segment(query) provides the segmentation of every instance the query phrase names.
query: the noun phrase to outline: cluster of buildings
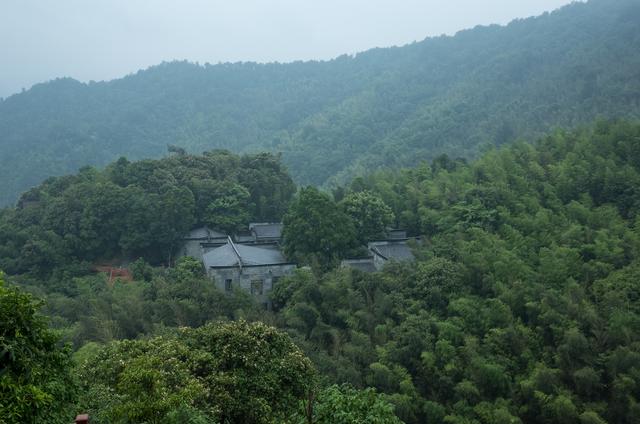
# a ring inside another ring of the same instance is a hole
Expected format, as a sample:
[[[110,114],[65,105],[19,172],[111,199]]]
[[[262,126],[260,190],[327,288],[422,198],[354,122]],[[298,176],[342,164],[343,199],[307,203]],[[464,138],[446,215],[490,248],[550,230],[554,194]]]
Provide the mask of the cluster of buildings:
[[[219,289],[225,291],[231,291],[238,288],[248,291],[267,307],[270,303],[268,295],[279,279],[292,273],[296,265],[285,258],[281,248],[283,224],[279,223],[251,223],[247,232],[230,235],[204,227],[195,229],[185,236],[179,256],[189,256],[199,259],[203,262],[207,275],[212,278]],[[341,266],[358,269],[365,272],[374,272],[380,270],[389,260],[402,261],[409,261],[414,259],[406,232],[398,230],[390,230],[384,240],[371,241],[367,245],[367,257],[343,260]]]
[[[268,294],[280,278],[293,272],[296,267],[294,263],[287,261],[281,250],[282,228],[282,223],[251,223],[247,232],[230,235],[204,227],[192,230],[184,239],[183,247],[180,256],[190,256],[201,260],[208,276],[212,278],[219,289],[228,292],[238,288],[246,290],[257,297],[258,301],[268,306],[269,302]]]

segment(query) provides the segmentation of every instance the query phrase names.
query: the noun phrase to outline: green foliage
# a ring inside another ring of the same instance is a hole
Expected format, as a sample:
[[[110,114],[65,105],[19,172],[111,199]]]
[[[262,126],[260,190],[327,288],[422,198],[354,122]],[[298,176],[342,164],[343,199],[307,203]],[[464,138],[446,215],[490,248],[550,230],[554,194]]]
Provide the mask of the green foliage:
[[[294,294],[298,295],[302,290],[299,289],[303,287],[305,288],[305,292],[314,290],[317,282],[313,274],[305,269],[296,269],[293,276],[286,276],[279,281],[274,287],[270,295],[274,309],[278,310],[289,302]]]
[[[242,317],[255,318],[261,315],[261,306],[254,303],[249,294],[241,291],[226,294],[218,290],[209,278],[205,276],[200,261],[186,257],[177,261],[176,267],[166,272],[154,271],[149,281],[140,280],[132,282],[116,281],[109,285],[102,275],[74,278],[60,290],[44,294],[46,301],[45,311],[51,317],[52,325],[62,330],[64,340],[70,341],[77,349],[89,342],[106,343],[114,340],[131,339],[151,333],[163,333],[167,328],[184,327],[198,327],[213,319],[237,319]],[[42,290],[32,286],[32,290]]]
[[[559,131],[532,145],[518,143],[510,147],[486,152],[479,160],[469,164],[442,158],[418,168],[394,172],[380,172],[358,179],[335,193],[371,192],[391,207],[400,224],[412,233],[424,235],[416,250],[416,264],[389,264],[379,273],[366,274],[342,268],[318,276],[304,271],[287,278],[273,293],[278,308],[276,321],[294,335],[328,382],[375,387],[395,408],[395,413],[403,422],[490,423],[624,423],[637,421],[640,380],[640,312],[638,304],[640,185],[640,165],[633,150],[640,140],[640,123],[599,122],[591,128],[572,132]]]
[[[47,276],[59,268],[70,269],[74,264],[142,257],[150,263],[170,262],[181,240],[194,226],[207,225],[231,232],[247,226],[250,220],[279,221],[295,190],[295,186],[277,158],[267,154],[251,155],[239,157],[224,151],[214,151],[199,156],[177,155],[163,159],[130,162],[123,158],[107,166],[104,172],[85,167],[76,175],[48,179],[44,183],[24,194],[17,207],[4,210],[0,217],[0,264],[11,274],[26,273]],[[140,262],[133,265],[137,278],[149,280],[149,271]],[[265,186],[272,183],[276,188]]]
[[[81,400],[81,406],[92,413],[95,423],[133,422],[175,423],[181,422],[268,423],[283,422],[297,409],[300,401],[306,398],[314,383],[315,373],[310,362],[285,334],[263,324],[239,321],[234,323],[214,323],[195,329],[184,329],[175,335],[158,337],[148,340],[126,341],[111,343],[81,367],[81,377],[84,384],[84,395]]]
[[[13,203],[20,193],[50,176],[73,172],[86,164],[102,166],[122,155],[135,159],[164,155],[168,144],[176,156],[218,148],[247,152],[264,151],[283,152],[283,159],[299,184],[329,184],[382,167],[395,168],[433,159],[446,152],[451,157],[472,157],[490,144],[503,145],[521,137],[534,138],[556,127],[566,127],[589,122],[597,117],[638,117],[640,113],[638,67],[640,9],[636,0],[593,0],[571,4],[556,12],[513,22],[505,27],[491,26],[462,31],[452,37],[435,37],[401,47],[375,49],[352,56],[345,55],[330,61],[261,64],[251,63],[200,65],[183,62],[165,63],[115,81],[84,84],[70,79],[58,79],[0,101],[0,137],[4,147],[0,162],[0,205]],[[270,214],[275,211],[250,189],[258,214]],[[629,154],[638,158],[638,148],[630,147]],[[443,159],[442,170],[452,164]],[[610,189],[620,181],[611,180]]]
[[[386,401],[372,389],[357,390],[347,385],[338,386],[334,385],[320,391],[313,405],[313,415],[312,422],[319,424],[353,424],[360,423],[383,424],[398,424],[402,422],[393,414],[393,406]]]
[[[249,190],[238,184],[229,184],[225,186],[218,185],[208,194],[213,196],[212,200],[206,208],[205,215],[203,218],[203,222],[213,228],[220,229],[229,233],[234,233],[246,225],[250,218],[248,205],[250,197]]]
[[[639,415],[640,316],[637,281],[640,258],[640,163],[635,147],[640,139],[640,123],[602,121],[587,130],[557,132],[531,145],[520,143],[498,150],[490,150],[473,163],[441,157],[417,168],[393,172],[376,172],[335,191],[342,204],[314,188],[302,188],[284,219],[288,252],[316,266],[279,280],[272,293],[274,311],[261,311],[245,292],[219,293],[204,275],[200,264],[191,258],[180,259],[172,269],[152,269],[142,260],[133,267],[138,281],[107,284],[102,276],[75,277],[84,268],[81,260],[56,270],[45,286],[28,274],[18,278],[28,289],[44,294],[52,324],[78,347],[89,341],[74,357],[84,363],[82,408],[89,408],[96,419],[111,422],[322,422],[339,416],[350,422],[375,422],[514,423],[633,423]],[[356,243],[354,218],[341,209],[358,192],[390,206],[400,225],[423,238],[415,245],[416,263],[389,263],[381,272],[369,273],[332,267]],[[68,240],[53,231],[14,234],[6,218],[16,211],[0,211],[0,232],[8,242],[0,247],[6,261],[64,262]],[[150,162],[127,164],[121,161],[108,170],[121,178],[135,178],[141,188],[162,174]],[[52,180],[50,191],[74,187],[72,179],[90,180],[101,174],[86,168],[75,177]],[[284,329],[288,335],[261,324],[206,322],[241,318],[260,319]],[[22,208],[23,222],[40,222],[38,209]],[[219,165],[237,166],[233,157],[223,152]],[[18,240],[25,245],[22,256],[9,255]],[[135,338],[148,334],[151,338],[112,343],[114,339]],[[66,221],[53,212],[46,218],[52,222]],[[205,195],[193,195],[203,205],[211,202]],[[320,371],[317,379],[308,360]]]
[[[144,281],[150,281],[153,276],[153,269],[143,258],[139,258],[128,266],[135,280]]]
[[[2,272],[0,274],[0,422],[8,424],[29,423],[67,423],[74,415],[73,403],[75,400],[76,388],[72,373],[71,351],[68,347],[61,348],[58,343],[59,337],[48,328],[46,319],[37,313],[41,303],[34,300],[32,296],[17,289],[5,286]]]
[[[205,326],[184,334],[185,343],[192,349],[203,349],[209,355],[198,363],[198,371],[204,378],[209,388],[209,402],[221,406],[221,422],[253,423],[270,422],[275,419],[283,420],[296,406],[299,400],[306,397],[314,384],[315,372],[310,362],[294,344],[289,337],[273,328],[260,323],[239,322]]]
[[[109,423],[168,422],[167,415],[181,408],[196,408],[208,417],[214,417],[218,412],[215,406],[206,404],[207,388],[192,372],[193,353],[187,346],[174,339],[160,337],[147,341],[123,341],[108,345],[81,367],[79,374],[82,384],[82,394],[79,405],[81,409],[89,412],[95,423]]]
[[[340,201],[339,205],[347,215],[351,217],[354,223],[357,236],[360,243],[383,238],[385,235],[386,229],[394,223],[395,218],[391,209],[384,202],[380,197],[370,192],[365,191],[349,193],[344,199]]]
[[[203,279],[205,276],[205,271],[202,262],[195,258],[187,256],[179,258],[176,262],[175,267],[170,271],[176,279],[180,281],[199,279]]]
[[[313,187],[307,187],[301,189],[297,196],[292,202],[290,207],[283,219],[284,228],[283,233],[285,254],[290,258],[302,264],[319,264],[320,268],[326,270],[339,259],[345,257],[357,244],[354,224],[348,215],[344,213],[328,195]]]

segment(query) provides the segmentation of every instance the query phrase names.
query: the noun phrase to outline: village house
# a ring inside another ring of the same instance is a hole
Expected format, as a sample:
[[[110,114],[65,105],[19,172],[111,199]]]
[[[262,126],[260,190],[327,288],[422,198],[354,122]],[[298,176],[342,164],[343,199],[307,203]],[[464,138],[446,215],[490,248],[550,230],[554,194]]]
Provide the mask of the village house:
[[[388,261],[395,261],[402,262],[415,260],[409,241],[419,241],[416,239],[407,238],[406,231],[393,229],[387,232],[387,237],[383,240],[371,241],[367,243],[367,257],[359,258],[346,259],[341,262],[341,266],[356,269],[365,272],[371,272],[380,271]]]
[[[199,259],[201,259],[204,253],[214,247],[217,247],[226,243],[227,239],[227,235],[210,229],[207,227],[202,227],[191,230],[183,239],[183,245],[177,257],[186,256],[190,256]]]
[[[257,300],[268,308],[270,304],[269,293],[280,278],[291,273],[295,269],[296,265],[287,261],[278,248],[270,247],[258,247],[254,245],[237,244],[229,236],[225,244],[204,254],[202,259],[208,276],[212,278],[219,289],[226,292],[230,292],[235,288],[243,289],[256,296]]]
[[[386,240],[380,241],[369,242],[367,247],[372,256],[373,263],[376,270],[381,270],[388,261],[396,261],[400,262],[409,261],[413,261],[415,258],[412,252],[411,247],[407,244],[408,240]]]
[[[256,243],[280,243],[282,236],[283,223],[253,223],[249,225],[249,229]]]
[[[243,244],[252,245],[259,244],[271,248],[280,244],[282,237],[283,223],[249,223],[249,231],[243,231],[230,235],[204,227],[197,228],[190,231],[183,239],[183,244],[178,253],[178,257],[185,256],[190,256],[198,259],[202,259],[203,255],[210,251],[227,243],[227,239],[231,236],[235,244]]]
[[[278,279],[291,273],[295,268],[295,264],[287,262],[280,249],[282,230],[282,223],[251,223],[248,231],[236,233],[232,236],[204,227],[194,229],[183,238],[183,244],[178,256],[190,256],[198,259],[203,262],[207,275],[213,279],[217,287],[223,291],[229,292],[236,288],[244,289],[252,294],[268,308],[270,304],[268,294]]]
[[[269,293],[280,278],[292,273],[297,265],[286,260],[280,249],[283,227],[281,223],[251,223],[248,231],[236,233],[232,236],[204,227],[192,230],[184,239],[184,245],[180,252],[181,256],[191,256],[202,261],[208,276],[213,279],[217,287],[222,291],[229,292],[236,288],[248,291],[267,307],[270,306]],[[388,261],[413,261],[414,257],[405,230],[388,230],[386,239],[367,242],[367,256],[363,258],[345,259],[341,265],[367,272],[380,271]]]

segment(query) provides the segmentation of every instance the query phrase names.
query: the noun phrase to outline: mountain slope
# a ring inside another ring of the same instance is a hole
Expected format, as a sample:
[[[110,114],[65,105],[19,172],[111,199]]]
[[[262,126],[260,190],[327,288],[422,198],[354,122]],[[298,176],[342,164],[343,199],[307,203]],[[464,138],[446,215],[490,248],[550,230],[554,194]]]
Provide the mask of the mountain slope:
[[[556,126],[574,127],[597,117],[640,117],[640,4],[634,0],[592,0],[587,3],[576,3],[540,17],[514,21],[506,27],[492,26],[463,31],[452,37],[439,37],[397,48],[377,49],[325,62],[298,62],[286,64],[243,63],[200,66],[183,62],[163,64],[111,82],[83,84],[67,78],[40,85],[0,102],[0,180],[0,205],[14,201],[19,193],[50,175],[68,173],[85,164],[104,165],[122,154],[132,158],[161,156],[169,143],[195,152],[223,147],[239,152],[266,150],[280,152],[298,183],[329,184],[377,167],[407,165],[445,153],[471,158],[486,143],[503,144],[519,137],[535,137]]]

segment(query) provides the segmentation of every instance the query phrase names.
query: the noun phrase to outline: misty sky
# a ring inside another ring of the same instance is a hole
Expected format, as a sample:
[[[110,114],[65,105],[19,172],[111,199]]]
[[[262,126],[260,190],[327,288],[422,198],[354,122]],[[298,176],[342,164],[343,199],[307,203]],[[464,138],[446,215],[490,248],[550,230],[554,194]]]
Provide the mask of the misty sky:
[[[225,0],[0,0],[0,97],[5,97],[35,83],[63,76],[69,76],[83,81],[113,79],[164,61],[176,59],[213,63],[229,61],[276,61],[285,62],[302,59],[328,59],[344,53],[354,53],[374,47],[401,45],[430,36],[448,34],[480,24],[506,23],[515,18],[536,15],[569,4],[569,0]]]

